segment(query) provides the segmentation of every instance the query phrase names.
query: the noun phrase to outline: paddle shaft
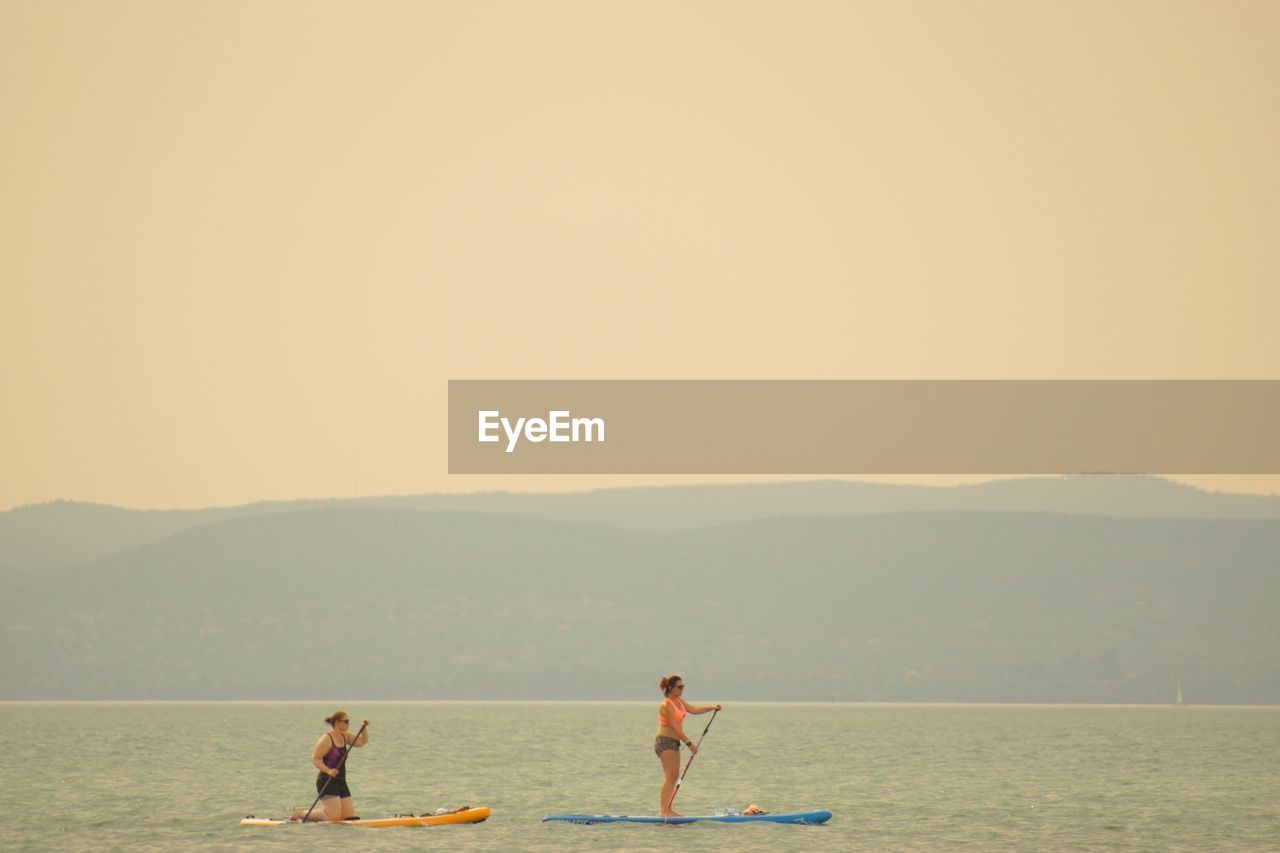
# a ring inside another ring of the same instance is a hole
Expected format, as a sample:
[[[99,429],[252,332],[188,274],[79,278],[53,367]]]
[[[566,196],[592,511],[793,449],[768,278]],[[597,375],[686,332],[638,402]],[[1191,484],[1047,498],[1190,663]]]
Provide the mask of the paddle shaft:
[[[352,748],[366,728],[368,724],[366,720],[358,731],[356,736],[351,743],[347,744],[339,761],[337,767],[332,769],[340,771],[344,764]],[[311,807],[307,811],[302,820],[303,824],[307,821],[315,806],[323,796],[329,785],[336,776],[328,776]]]
[[[675,798],[679,791],[684,778],[687,774],[696,756],[696,752],[690,756],[683,771],[678,779],[672,794],[666,806],[666,811],[670,812],[672,806]],[[701,735],[694,749],[700,749],[701,743],[719,711],[718,707],[713,712],[712,716]]]

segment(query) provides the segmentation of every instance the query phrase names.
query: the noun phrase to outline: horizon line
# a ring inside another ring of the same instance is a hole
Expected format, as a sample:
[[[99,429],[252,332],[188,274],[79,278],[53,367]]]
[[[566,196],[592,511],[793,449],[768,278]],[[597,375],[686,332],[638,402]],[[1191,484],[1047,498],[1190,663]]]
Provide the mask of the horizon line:
[[[259,705],[270,704],[309,705],[359,702],[371,705],[519,705],[647,705],[658,700],[650,699],[372,699],[326,698],[322,699],[0,699],[0,706],[48,704],[75,705],[224,705],[228,704]],[[798,699],[739,699],[725,701],[737,705],[842,706],[877,707],[1050,708],[1109,709],[1171,709],[1280,710],[1280,704],[1150,703],[1030,702],[844,700]]]

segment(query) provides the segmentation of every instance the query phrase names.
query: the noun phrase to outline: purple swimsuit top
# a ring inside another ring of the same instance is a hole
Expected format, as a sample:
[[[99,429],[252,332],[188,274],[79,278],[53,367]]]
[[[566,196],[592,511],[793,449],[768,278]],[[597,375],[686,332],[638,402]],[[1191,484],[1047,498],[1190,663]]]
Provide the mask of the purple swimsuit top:
[[[337,768],[341,760],[344,751],[338,747],[331,734],[329,735],[331,742],[331,747],[322,760],[325,766],[331,768]]]

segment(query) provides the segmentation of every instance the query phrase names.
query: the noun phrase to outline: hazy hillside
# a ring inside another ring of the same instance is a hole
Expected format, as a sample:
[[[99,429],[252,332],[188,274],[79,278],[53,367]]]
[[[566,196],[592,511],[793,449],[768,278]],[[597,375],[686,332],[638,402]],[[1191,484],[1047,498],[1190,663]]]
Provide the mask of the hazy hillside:
[[[646,698],[659,674],[675,670],[699,681],[699,694],[727,698],[1140,702],[1170,702],[1180,669],[1188,702],[1280,703],[1280,621],[1273,606],[1280,597],[1280,521],[1143,520],[1020,513],[915,513],[834,518],[778,518],[662,534],[477,513],[337,508],[230,520],[184,531],[160,543],[71,568],[12,575],[4,580],[0,619],[6,638],[0,698]]]
[[[489,493],[258,503],[237,507],[196,510],[127,510],[116,507],[63,501],[0,512],[0,567],[43,568],[87,561],[160,540],[187,528],[234,518],[345,506],[487,512],[563,521],[605,524],[633,530],[664,532],[780,516],[837,515],[922,511],[1023,511],[1156,518],[1280,518],[1280,497],[1210,493],[1154,477],[1126,476],[1077,476],[1000,481],[971,486],[933,487],[836,481],[634,488],[558,494]]]

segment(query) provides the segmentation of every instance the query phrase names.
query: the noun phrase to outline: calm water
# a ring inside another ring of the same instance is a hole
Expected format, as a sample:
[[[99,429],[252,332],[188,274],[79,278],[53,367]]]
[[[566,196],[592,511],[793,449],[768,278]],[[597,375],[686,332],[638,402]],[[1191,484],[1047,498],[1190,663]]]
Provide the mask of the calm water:
[[[688,815],[753,801],[774,812],[826,806],[836,814],[828,826],[576,826],[539,823],[542,815],[557,811],[654,813],[660,769],[651,749],[655,701],[641,704],[427,703],[314,703],[0,704],[8,751],[10,813],[0,827],[0,849],[130,848],[135,849],[216,848],[530,850],[882,850],[960,847],[980,849],[1056,850],[1279,849],[1280,836],[1280,709],[730,704],[712,726],[676,804]],[[245,814],[276,815],[314,799],[309,751],[334,705],[372,721],[370,746],[353,753],[348,774],[360,815],[371,817],[467,805],[489,805],[494,817],[477,826],[374,830],[333,825],[254,830],[236,825]],[[695,739],[707,716],[686,722]]]

